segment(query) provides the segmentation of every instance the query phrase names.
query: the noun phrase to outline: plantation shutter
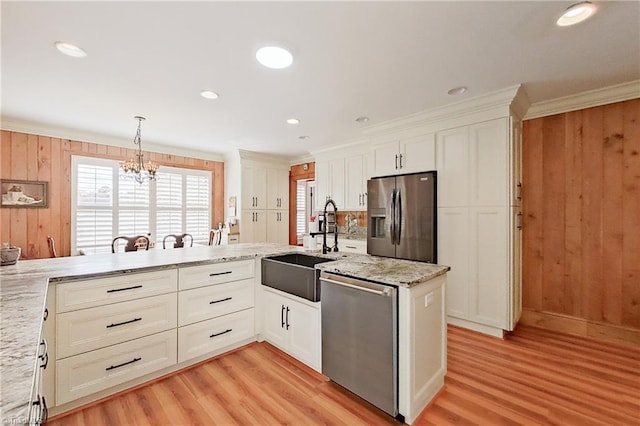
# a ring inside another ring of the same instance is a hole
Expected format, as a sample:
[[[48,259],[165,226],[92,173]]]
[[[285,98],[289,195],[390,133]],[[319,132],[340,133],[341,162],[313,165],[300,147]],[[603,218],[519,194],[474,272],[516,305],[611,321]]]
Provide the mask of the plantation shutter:
[[[94,253],[109,252],[113,231],[113,197],[114,191],[113,168],[97,165],[81,164],[77,166],[76,177],[76,200],[75,230],[76,250],[81,250],[87,254]]]

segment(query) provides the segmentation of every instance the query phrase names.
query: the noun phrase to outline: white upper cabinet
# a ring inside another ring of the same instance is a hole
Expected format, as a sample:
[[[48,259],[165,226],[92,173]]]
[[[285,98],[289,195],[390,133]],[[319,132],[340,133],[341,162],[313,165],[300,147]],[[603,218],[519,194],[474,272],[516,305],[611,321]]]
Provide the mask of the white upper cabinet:
[[[338,210],[345,210],[345,162],[344,158],[326,160],[322,159],[317,159],[315,168],[316,172],[316,187],[315,202],[316,210],[323,210],[327,200],[331,199],[335,202]]]
[[[428,133],[428,134],[390,141],[373,145],[372,150],[373,172],[373,176],[385,176],[389,175],[414,173],[435,170],[436,166],[435,155],[435,133]]]
[[[437,145],[438,161],[437,163],[438,197],[437,203],[438,207],[454,207],[467,206],[469,197],[469,158],[468,127],[463,127],[444,131],[439,133],[437,139]]]
[[[367,180],[368,176],[367,169],[367,155],[357,155],[345,159],[345,176],[346,174],[345,185],[346,189],[344,210],[366,210],[367,206],[366,194],[367,190]]]
[[[268,168],[266,177],[267,187],[267,209],[288,209],[289,183],[289,171],[284,169]]]
[[[241,169],[242,203],[242,209],[265,209],[267,205],[267,170],[265,167],[254,165],[243,165]]]

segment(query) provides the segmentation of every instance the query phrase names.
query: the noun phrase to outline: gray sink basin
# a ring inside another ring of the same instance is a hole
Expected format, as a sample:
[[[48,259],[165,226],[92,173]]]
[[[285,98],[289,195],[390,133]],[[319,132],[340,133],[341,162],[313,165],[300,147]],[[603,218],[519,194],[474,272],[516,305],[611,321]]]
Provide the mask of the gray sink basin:
[[[306,299],[315,302],[320,301],[320,283],[319,281],[320,271],[313,268],[318,263],[328,262],[334,260],[320,257],[302,254],[288,254],[263,258],[261,267],[262,273],[262,284]]]

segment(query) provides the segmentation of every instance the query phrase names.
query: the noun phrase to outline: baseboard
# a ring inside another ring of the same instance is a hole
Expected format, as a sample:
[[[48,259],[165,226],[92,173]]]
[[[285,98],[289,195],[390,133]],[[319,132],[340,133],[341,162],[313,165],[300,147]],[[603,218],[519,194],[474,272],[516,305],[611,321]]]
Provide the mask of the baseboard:
[[[469,329],[477,332],[500,338],[502,339],[504,336],[504,331],[503,329],[485,325],[462,319],[453,317],[451,316],[447,316],[447,323],[453,325],[463,328]]]
[[[542,328],[590,338],[618,343],[640,345],[640,329],[637,329],[590,321],[585,319],[565,315],[542,311],[536,311],[527,309],[523,309],[522,315],[519,324]]]

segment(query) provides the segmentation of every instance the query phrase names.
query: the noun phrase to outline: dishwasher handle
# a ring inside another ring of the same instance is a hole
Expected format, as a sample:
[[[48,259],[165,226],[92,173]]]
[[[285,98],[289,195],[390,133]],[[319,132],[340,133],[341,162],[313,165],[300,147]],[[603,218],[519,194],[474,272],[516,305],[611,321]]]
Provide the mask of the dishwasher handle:
[[[329,283],[346,287],[361,291],[363,291],[371,293],[382,296],[391,296],[393,292],[391,288],[387,287],[381,290],[378,290],[367,287],[357,285],[335,280],[329,279],[321,276],[320,281],[328,282]]]

